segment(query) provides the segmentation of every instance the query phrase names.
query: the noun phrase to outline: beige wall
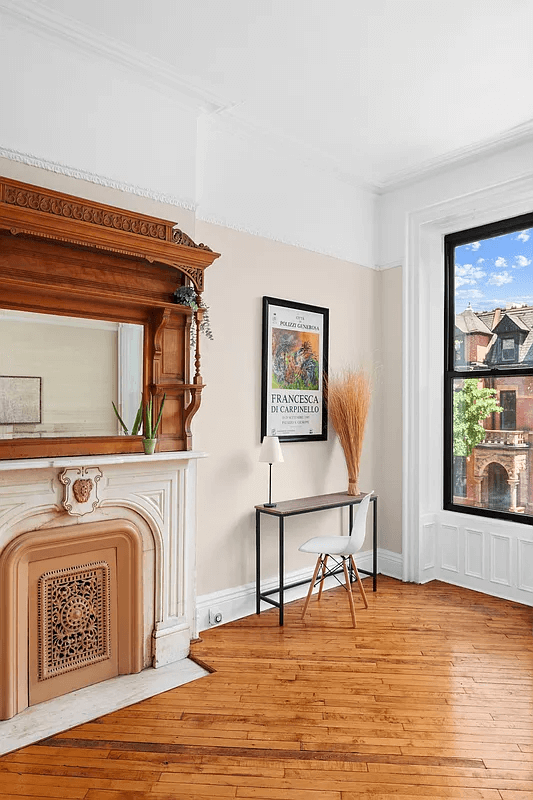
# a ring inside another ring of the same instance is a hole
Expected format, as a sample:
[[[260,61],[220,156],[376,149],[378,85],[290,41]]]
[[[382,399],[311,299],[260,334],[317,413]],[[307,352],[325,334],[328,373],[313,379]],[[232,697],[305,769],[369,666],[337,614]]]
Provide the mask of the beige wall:
[[[205,299],[210,308],[214,342],[203,340],[202,372],[207,383],[200,410],[194,422],[194,448],[207,451],[211,456],[199,464],[198,569],[198,595],[253,582],[254,578],[254,505],[267,500],[268,465],[258,463],[260,444],[261,311],[263,294],[330,308],[330,369],[363,364],[373,369],[380,347],[380,322],[377,314],[380,273],[343,261],[240,232],[198,221],[196,227],[197,238],[223,254],[207,272]],[[343,453],[332,432],[326,442],[283,444],[285,463],[273,466],[273,500],[280,500],[342,490],[348,487]],[[313,534],[340,532],[340,510],[289,519],[287,523],[287,570],[305,567],[309,561],[297,551],[297,545]],[[360,484],[363,490],[375,489],[379,474],[379,396],[382,389],[378,385],[365,439]],[[273,537],[264,536],[264,577],[276,574],[276,527],[264,524]]]
[[[378,360],[380,383],[380,433],[378,441],[379,465],[376,476],[376,489],[380,495],[379,508],[379,524],[380,546],[395,553],[402,553],[402,267],[396,267],[379,272],[379,304],[378,315],[381,331],[381,348]]]

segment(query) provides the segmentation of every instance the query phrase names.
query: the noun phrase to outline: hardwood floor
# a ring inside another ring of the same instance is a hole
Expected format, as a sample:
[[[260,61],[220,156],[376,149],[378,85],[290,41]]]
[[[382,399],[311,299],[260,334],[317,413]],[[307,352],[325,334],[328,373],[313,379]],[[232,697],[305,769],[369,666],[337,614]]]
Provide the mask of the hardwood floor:
[[[416,800],[431,799],[531,800],[533,796],[533,609],[436,582],[421,587],[380,577],[378,594],[367,591],[369,610],[356,600],[357,628],[353,628],[343,588],[325,592],[319,605],[314,596],[303,624],[300,618],[303,600],[286,607],[286,627],[279,629],[275,610],[204,632],[192,652],[217,671],[209,676],[0,758],[0,799],[75,798],[86,800],[203,800],[221,798],[257,798],[265,800]]]

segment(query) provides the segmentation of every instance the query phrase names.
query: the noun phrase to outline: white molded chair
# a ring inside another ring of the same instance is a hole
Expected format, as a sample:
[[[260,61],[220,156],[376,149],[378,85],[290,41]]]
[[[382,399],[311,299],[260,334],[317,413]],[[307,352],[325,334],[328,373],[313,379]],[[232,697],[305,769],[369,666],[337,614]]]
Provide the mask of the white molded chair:
[[[313,576],[302,613],[302,620],[307,611],[313,590],[318,581],[320,582],[318,601],[321,597],[324,579],[330,575],[342,564],[345,580],[345,586],[348,596],[353,624],[356,628],[355,610],[351,584],[348,569],[348,564],[352,567],[355,573],[360,593],[366,609],[369,606],[358,570],[353,557],[363,546],[366,532],[366,522],[372,491],[363,498],[358,506],[355,515],[351,535],[347,536],[326,536],[314,537],[298,547],[301,552],[319,554]],[[333,569],[327,569],[327,562],[330,557],[335,563]],[[321,577],[316,581],[320,569],[322,569]]]

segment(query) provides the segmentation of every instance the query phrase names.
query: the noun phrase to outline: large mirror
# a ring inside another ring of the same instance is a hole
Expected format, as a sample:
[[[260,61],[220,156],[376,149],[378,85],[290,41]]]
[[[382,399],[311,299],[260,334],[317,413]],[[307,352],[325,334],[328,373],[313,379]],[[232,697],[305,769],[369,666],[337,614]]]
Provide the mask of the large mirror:
[[[114,402],[130,432],[140,401],[143,383],[143,325],[0,309],[0,439],[55,437],[116,436],[124,433],[113,409]]]

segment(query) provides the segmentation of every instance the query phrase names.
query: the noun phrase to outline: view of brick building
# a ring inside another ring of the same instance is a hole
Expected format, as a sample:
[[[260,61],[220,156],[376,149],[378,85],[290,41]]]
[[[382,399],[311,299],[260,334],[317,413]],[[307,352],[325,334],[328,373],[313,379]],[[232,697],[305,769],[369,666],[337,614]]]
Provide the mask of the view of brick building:
[[[454,456],[454,503],[498,510],[533,514],[533,376],[481,377],[479,386],[496,390],[496,401],[504,410],[490,414],[483,422],[486,432],[485,440],[475,447],[470,457]],[[470,306],[455,318],[455,368],[468,370],[468,377],[475,377],[475,370],[501,366],[510,369],[521,367],[533,367],[533,306],[511,304],[506,308],[497,308],[489,312],[475,312]],[[462,381],[456,381],[456,391],[461,388]]]

